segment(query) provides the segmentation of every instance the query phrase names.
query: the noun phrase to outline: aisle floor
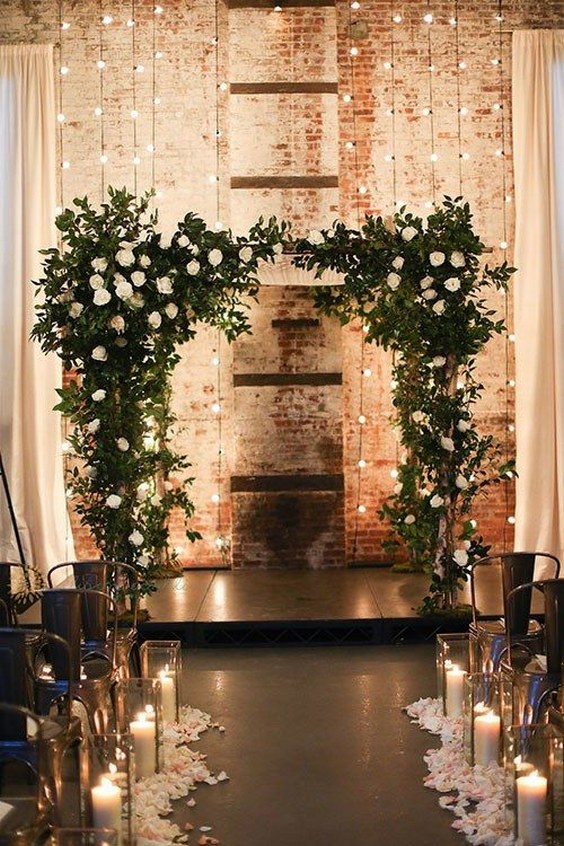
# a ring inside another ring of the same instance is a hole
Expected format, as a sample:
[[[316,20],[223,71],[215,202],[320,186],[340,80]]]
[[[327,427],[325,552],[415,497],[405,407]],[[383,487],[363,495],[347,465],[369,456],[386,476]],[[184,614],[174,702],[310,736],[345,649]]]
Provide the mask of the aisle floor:
[[[209,834],[221,840],[222,846],[340,846],[345,843],[372,846],[462,846],[465,840],[450,827],[454,816],[438,807],[438,793],[422,786],[426,768],[422,758],[425,750],[439,742],[410,723],[402,707],[422,696],[435,695],[434,648],[430,643],[416,645],[238,650],[184,650],[183,700],[210,713],[227,731],[207,731],[193,748],[208,754],[209,768],[216,773],[226,770],[231,780],[213,786],[201,785],[195,793],[196,807],[187,809],[184,799],[176,803],[178,823],[189,821],[197,827],[190,841],[198,842],[200,825],[213,827]]]

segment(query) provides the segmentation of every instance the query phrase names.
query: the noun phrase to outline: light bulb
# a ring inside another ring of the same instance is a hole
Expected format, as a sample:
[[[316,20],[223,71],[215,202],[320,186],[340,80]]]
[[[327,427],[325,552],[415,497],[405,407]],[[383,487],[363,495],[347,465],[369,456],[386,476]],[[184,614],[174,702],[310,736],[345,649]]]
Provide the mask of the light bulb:
[[[403,19],[401,14],[399,13],[398,13],[394,15],[392,19],[393,21],[394,22],[398,24],[402,22]]]
[[[367,419],[365,415],[363,414],[362,414],[358,416],[358,422],[360,425],[364,425],[366,423]]]
[[[100,59],[99,59],[96,64],[99,70],[103,70],[106,66],[106,62],[104,60]]]
[[[437,153],[433,152],[430,156],[430,160],[433,162],[435,162],[437,161],[439,157]]]
[[[220,494],[218,493],[214,493],[211,497],[211,501],[215,503],[218,503],[220,500]]]
[[[387,162],[392,162],[394,157],[393,156],[392,154],[387,154],[384,156],[384,160]]]
[[[466,161],[470,159],[470,155],[468,152],[464,152],[463,154],[462,152],[461,158]]]
[[[425,107],[421,110],[421,114],[425,116],[429,116],[431,114],[431,110],[429,107]]]
[[[57,120],[59,123],[63,123],[65,120],[65,116],[62,112],[57,115]]]
[[[348,103],[352,101],[352,95],[348,93],[347,93],[342,96],[342,100],[346,103]]]
[[[221,411],[221,407],[220,403],[216,402],[212,404],[211,408],[212,412],[216,414],[220,412]]]
[[[424,207],[428,209],[434,208],[433,207],[433,203],[431,200],[427,200],[426,202],[425,200]]]
[[[512,200],[511,194],[510,196],[509,194],[505,196],[505,201],[506,203],[510,203]]]
[[[136,166],[140,165],[141,164],[141,160],[139,156],[137,155],[135,155],[132,160],[133,165]]]
[[[65,21],[64,20],[61,24],[61,30],[65,31],[69,29],[71,25],[69,22]]]
[[[499,246],[501,249],[506,250],[508,246],[508,242],[504,240],[502,240],[501,242],[500,240]]]
[[[160,105],[161,99],[160,101],[160,97],[154,97],[153,100],[153,104],[156,105]]]
[[[358,10],[360,7],[360,2],[357,1],[359,0],[353,0],[351,3],[351,9],[356,10]]]
[[[515,426],[512,424],[508,424],[507,428],[508,432],[513,433],[515,430]]]
[[[61,451],[64,455],[65,454],[69,453],[71,449],[71,445],[69,441],[64,439],[61,443]]]
[[[134,119],[138,119],[136,118],[140,115],[139,114],[138,110],[134,109],[132,109],[130,113],[131,118]]]
[[[473,529],[476,529],[478,524],[477,525],[477,521],[474,519],[472,519],[471,518],[470,523]]]
[[[345,142],[345,148],[349,150],[350,150],[354,149],[355,145],[354,142],[349,140],[350,141]]]
[[[208,176],[208,180],[210,184],[214,184],[218,182],[218,178],[217,175],[213,174],[211,174]]]
[[[108,25],[112,23],[114,18],[110,15],[104,15],[102,18],[102,24],[104,25]]]
[[[157,50],[154,54],[154,58],[158,60],[162,58],[163,56],[163,55],[162,51]]]
[[[460,61],[458,65],[459,69],[463,70],[467,68],[467,65],[465,61]]]
[[[510,387],[515,387],[516,383],[514,379],[510,379],[507,381],[507,385]]]
[[[94,109],[94,115],[98,117],[100,117],[103,113],[103,111],[101,107],[100,106],[96,106]]]
[[[159,15],[163,13],[163,9],[160,5],[156,5],[154,8],[154,14]]]
[[[370,377],[372,374],[372,370],[369,368],[364,368],[363,371],[363,375],[366,377]]]
[[[106,154],[102,154],[99,158],[101,164],[105,165],[108,161],[108,157]]]
[[[145,69],[144,66],[145,65],[140,64],[135,67],[135,71],[138,73],[143,73]]]
[[[435,66],[433,64],[429,64],[428,66],[428,70],[431,72],[433,72],[435,70]]]
[[[395,479],[397,478],[399,474],[397,469],[395,468],[391,470],[390,473],[391,478]]]
[[[388,108],[385,113],[387,117],[388,116],[392,116],[394,115],[394,111],[392,108]]]
[[[514,333],[510,333],[507,337],[509,342],[514,343],[516,340],[516,336]]]
[[[515,516],[511,515],[507,517],[507,521],[510,525],[514,525],[516,521]]]
[[[496,66],[500,64],[500,60],[498,58],[494,58],[490,60],[492,65]]]
[[[218,220],[217,219],[214,226],[216,231],[220,231],[223,229],[223,225],[222,221]]]
[[[367,465],[367,464],[366,460],[362,459],[359,459],[358,463],[358,467],[362,469],[366,467]]]
[[[126,25],[130,28],[134,26],[135,25],[135,21],[131,18],[129,20],[128,18]]]
[[[366,511],[366,506],[362,505],[364,504],[359,504],[357,507],[358,512],[361,513],[365,513]]]
[[[465,116],[467,115],[469,111],[467,107],[461,107],[459,111],[459,113],[461,116]]]
[[[357,47],[353,46],[349,51],[351,56],[354,57],[358,56],[359,51]]]
[[[224,92],[228,89],[228,83],[224,81],[222,81],[218,86],[221,91]]]
[[[366,194],[368,189],[366,188],[368,187],[363,184],[361,184],[358,188],[358,193],[362,194]]]
[[[216,356],[212,358],[211,363],[214,366],[219,366],[220,364],[220,360],[218,356]]]
[[[498,157],[502,157],[504,154],[503,150],[500,148],[498,148],[497,150],[496,148],[495,155]]]
[[[62,160],[61,167],[64,169],[69,169],[70,167],[70,163],[68,160],[64,160],[63,162]]]
[[[61,76],[65,76],[68,75],[69,71],[69,70],[68,66],[64,66],[64,65],[60,67],[60,74]]]
[[[392,68],[392,63],[389,61],[385,61],[383,64],[384,69],[389,70]]]
[[[155,152],[155,146],[151,143],[146,146],[147,152],[151,153],[151,154]]]
[[[365,324],[362,328],[362,331],[366,334],[370,331],[370,327],[369,326]]]
[[[433,15],[430,13],[428,13],[424,15],[423,20],[425,23],[430,24],[433,22]]]
[[[492,106],[492,110],[495,111],[499,111],[502,109],[502,105],[499,103],[494,103]]]
[[[457,20],[455,17],[451,17],[449,20],[449,24],[452,26],[456,26],[457,24]]]

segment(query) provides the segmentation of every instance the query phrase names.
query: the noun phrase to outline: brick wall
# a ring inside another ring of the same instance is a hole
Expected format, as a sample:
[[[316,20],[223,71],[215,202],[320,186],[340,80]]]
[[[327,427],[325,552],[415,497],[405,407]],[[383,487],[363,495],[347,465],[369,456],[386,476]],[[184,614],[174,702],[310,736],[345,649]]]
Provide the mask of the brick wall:
[[[57,78],[65,121],[59,125],[59,159],[71,165],[59,171],[62,202],[67,206],[76,194],[100,201],[107,184],[143,191],[155,183],[162,228],[167,232],[188,209],[242,232],[261,214],[289,218],[298,234],[341,217],[352,226],[367,212],[391,214],[395,201],[405,201],[414,212],[426,214],[430,200],[460,193],[472,204],[477,230],[491,249],[490,263],[512,258],[511,31],[517,28],[562,26],[561,4],[532,0],[449,2],[363,0],[355,11],[346,0],[292,4],[278,12],[262,1],[218,3],[206,0],[162,2],[163,13],[155,16],[153,3],[135,0],[135,28],[126,26],[133,5],[127,0],[41,0],[3,0],[0,42],[49,42],[59,44],[56,64],[68,66],[69,74]],[[232,383],[239,353],[207,328],[186,348],[174,377],[174,401],[179,420],[178,444],[192,460],[193,494],[197,510],[194,525],[204,536],[202,543],[186,546],[180,525],[174,525],[174,540],[187,566],[218,564],[227,557],[215,542],[236,532],[233,549],[238,563],[264,563],[257,551],[241,541],[248,526],[262,524],[269,507],[257,493],[255,515],[249,522],[230,493],[230,477],[238,475],[241,399]],[[375,513],[394,483],[390,474],[401,455],[390,425],[390,359],[380,350],[363,348],[361,326],[339,329],[342,366],[340,417],[344,503],[327,505],[327,494],[313,493],[303,521],[326,520],[327,508],[344,530],[347,561],[383,561],[380,543],[386,532]],[[514,442],[506,426],[513,410],[511,344],[496,338],[481,361],[480,374],[487,389],[478,413],[482,429],[501,437],[510,453]],[[474,512],[486,539],[497,547],[511,542],[512,491],[495,490]],[[273,429],[255,425],[248,454],[266,455]],[[511,322],[512,299],[495,296],[492,305]],[[331,542],[315,561],[341,556],[342,544]],[[75,530],[78,553],[90,552],[85,534]],[[273,514],[289,513],[295,504],[285,500]],[[273,350],[271,337],[262,345],[265,361]],[[361,430],[357,421],[361,406],[369,421]],[[359,472],[360,441],[368,466]],[[100,13],[113,16],[112,24],[100,25]],[[107,64],[101,72],[96,64],[101,55]],[[101,167],[102,141],[108,164]],[[360,501],[367,507],[363,515],[355,509]],[[433,24],[422,21],[431,8]],[[272,450],[285,451],[283,438]],[[458,26],[449,22],[458,8]],[[71,24],[61,32],[60,19]],[[361,376],[361,365],[373,374]],[[103,118],[93,112],[101,104]],[[221,413],[212,410],[221,399]],[[311,460],[307,472],[317,473]]]

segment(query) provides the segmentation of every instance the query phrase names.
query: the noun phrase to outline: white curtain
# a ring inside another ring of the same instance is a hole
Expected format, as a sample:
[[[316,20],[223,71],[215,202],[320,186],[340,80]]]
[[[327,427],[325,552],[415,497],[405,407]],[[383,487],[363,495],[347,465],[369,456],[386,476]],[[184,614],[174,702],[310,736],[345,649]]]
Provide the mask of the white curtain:
[[[55,130],[56,118],[52,46],[40,45],[0,46],[0,447],[27,561],[42,571],[65,558],[66,512],[61,457],[60,417],[51,410],[57,399],[55,388],[60,382],[61,366],[56,356],[45,356],[29,336],[34,320],[35,288],[31,280],[40,278],[42,258],[37,251],[55,244],[56,166]],[[2,560],[18,561],[19,557],[7,513],[4,491],[0,485],[0,556]]]
[[[564,31],[516,31],[513,36],[513,129],[516,205],[515,264],[518,269],[515,287],[517,485],[515,549],[547,551],[559,556],[564,564],[564,191]]]

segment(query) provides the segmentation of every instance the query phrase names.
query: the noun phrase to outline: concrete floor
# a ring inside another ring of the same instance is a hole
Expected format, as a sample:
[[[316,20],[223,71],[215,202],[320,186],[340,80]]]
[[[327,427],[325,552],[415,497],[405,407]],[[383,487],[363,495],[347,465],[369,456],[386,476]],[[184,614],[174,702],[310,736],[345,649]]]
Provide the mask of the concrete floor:
[[[231,780],[212,787],[203,784],[193,795],[197,804],[191,809],[180,799],[176,822],[213,826],[209,834],[220,839],[224,846],[291,846],[337,846],[354,843],[369,846],[459,846],[465,841],[449,827],[454,817],[438,807],[438,794],[422,786],[426,770],[422,757],[425,750],[438,741],[411,724],[401,707],[422,696],[435,695],[434,646],[429,643],[405,646],[332,647],[253,650],[185,650],[183,700],[208,712],[227,729],[225,735],[209,730],[195,747],[208,754],[209,767],[217,773],[225,768]]]

